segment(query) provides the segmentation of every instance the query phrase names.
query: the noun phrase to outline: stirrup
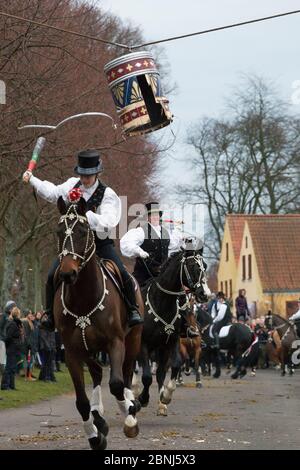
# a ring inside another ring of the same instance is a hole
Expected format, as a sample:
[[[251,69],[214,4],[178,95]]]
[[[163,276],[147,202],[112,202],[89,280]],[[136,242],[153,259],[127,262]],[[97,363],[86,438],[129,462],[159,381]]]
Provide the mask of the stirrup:
[[[144,322],[140,315],[136,309],[129,311],[128,316],[128,326],[131,327],[135,326],[136,325],[143,324]]]

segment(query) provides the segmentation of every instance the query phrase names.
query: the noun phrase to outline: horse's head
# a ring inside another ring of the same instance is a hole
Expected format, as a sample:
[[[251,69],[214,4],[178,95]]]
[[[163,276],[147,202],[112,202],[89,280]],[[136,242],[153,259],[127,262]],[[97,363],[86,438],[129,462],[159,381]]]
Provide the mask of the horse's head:
[[[59,273],[60,279],[67,283],[75,283],[77,279],[80,270],[90,258],[95,251],[94,236],[91,230],[86,216],[87,208],[86,201],[81,197],[77,203],[71,203],[68,207],[62,197],[60,197],[57,204],[61,215],[58,225],[57,233],[58,235],[58,246],[60,261],[60,268]]]
[[[209,297],[211,296],[211,292],[207,284],[206,273],[206,265],[203,259],[202,253],[202,249],[198,250],[184,250],[181,261],[182,265],[181,276],[182,285],[188,288],[191,292],[195,294],[196,299],[200,302],[207,302]]]

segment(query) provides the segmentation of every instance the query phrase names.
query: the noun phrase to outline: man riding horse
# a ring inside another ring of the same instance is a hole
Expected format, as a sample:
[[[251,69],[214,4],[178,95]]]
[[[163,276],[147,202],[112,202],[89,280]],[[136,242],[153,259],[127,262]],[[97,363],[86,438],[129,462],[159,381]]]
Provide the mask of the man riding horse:
[[[158,276],[160,266],[166,261],[169,255],[173,252],[179,251],[181,246],[183,245],[183,241],[178,231],[169,231],[162,225],[161,221],[162,213],[157,202],[150,202],[145,205],[147,212],[147,220],[142,223],[140,227],[129,230],[121,239],[120,244],[121,251],[123,255],[129,258],[136,258],[133,275],[142,287],[152,278]]]
[[[131,327],[143,323],[139,313],[135,298],[135,288],[131,277],[125,268],[115,250],[113,241],[109,236],[111,231],[118,225],[121,215],[121,202],[118,196],[112,189],[101,182],[97,175],[103,172],[103,166],[98,151],[92,149],[88,149],[78,153],[78,163],[75,169],[75,173],[79,176],[70,178],[65,182],[57,186],[50,182],[41,180],[33,175],[30,171],[26,171],[23,176],[24,182],[29,182],[36,190],[38,195],[52,203],[56,203],[61,195],[66,202],[69,193],[72,189],[80,191],[87,204],[88,208],[86,215],[90,226],[94,233],[96,246],[96,252],[99,257],[113,261],[117,266],[121,274],[123,283],[123,293],[128,312],[128,326]],[[56,270],[59,265],[59,259],[56,259],[53,264],[49,272],[46,287],[46,311],[48,318],[48,322],[44,326],[50,330],[54,330],[53,306],[55,291],[54,282],[54,277]]]
[[[218,292],[217,297],[217,301],[212,307],[211,314],[213,321],[212,333],[215,341],[214,346],[216,349],[220,349],[219,337],[219,333],[222,327],[232,323],[232,317],[229,305],[225,301],[225,296],[223,292]]]

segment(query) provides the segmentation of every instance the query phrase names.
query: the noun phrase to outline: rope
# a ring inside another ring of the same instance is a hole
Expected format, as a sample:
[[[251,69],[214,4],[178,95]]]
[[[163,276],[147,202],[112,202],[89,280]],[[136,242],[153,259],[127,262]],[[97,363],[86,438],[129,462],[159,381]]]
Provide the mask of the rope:
[[[115,46],[132,51],[132,50],[147,46],[176,40],[209,33],[232,28],[238,27],[281,17],[283,17],[300,13],[300,10],[294,10],[273,15],[265,17],[253,19],[241,22],[213,28],[192,33],[187,34],[158,40],[140,44],[135,46],[130,46],[106,40],[74,31],[61,28],[44,23],[39,22],[0,11],[0,16],[4,16],[10,18],[16,19],[25,22],[37,25],[38,26],[58,31],[88,39]]]

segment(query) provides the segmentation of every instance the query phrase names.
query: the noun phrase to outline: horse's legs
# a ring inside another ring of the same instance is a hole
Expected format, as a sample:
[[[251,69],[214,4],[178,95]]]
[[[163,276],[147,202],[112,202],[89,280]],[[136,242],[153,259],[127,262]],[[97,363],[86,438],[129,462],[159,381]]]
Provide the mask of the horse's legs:
[[[124,432],[127,437],[136,437],[139,431],[135,415],[137,410],[131,400],[131,396],[128,398],[125,394],[123,374],[123,365],[125,354],[125,346],[123,341],[117,338],[111,344],[108,351],[110,359],[111,367],[110,378],[109,383],[110,391],[115,397],[121,412],[125,415]],[[132,392],[130,391],[133,397],[134,399]]]
[[[195,353],[194,358],[194,362],[196,385],[197,388],[202,388],[201,376],[200,359],[201,353],[201,349],[200,345],[196,345]]]
[[[143,344],[142,346],[140,359],[142,370],[142,377],[143,389],[141,393],[138,398],[139,401],[142,407],[146,407],[148,405],[150,397],[149,393],[149,389],[152,383],[152,376],[150,364],[150,359],[148,351],[145,345]]]
[[[102,399],[101,385],[102,379],[102,368],[98,361],[94,359],[90,358],[86,362],[91,376],[93,381],[93,390],[91,400],[91,412],[94,418],[93,423],[97,428],[100,432],[106,436],[108,434],[109,428],[104,418],[104,409]]]
[[[219,351],[217,349],[214,354],[215,362],[215,373],[213,375],[214,378],[219,378],[221,374],[220,359]]]
[[[176,388],[176,378],[179,368],[177,367],[173,367],[171,377],[166,387],[164,387],[164,382],[166,375],[168,367],[168,361],[170,356],[170,352],[169,348],[164,350],[159,350],[158,353],[159,358],[158,363],[158,367],[156,375],[158,385],[159,393],[159,399],[158,406],[157,415],[162,416],[167,416],[167,406],[171,401],[172,395]],[[178,349],[178,343],[174,346]],[[177,370],[176,376],[175,373],[175,370]],[[175,350],[172,352],[175,353]]]
[[[124,387],[124,391],[125,397],[132,401],[132,402],[135,407],[135,412],[140,411],[141,407],[140,402],[136,399],[132,390],[132,382],[135,366],[136,368],[136,356],[137,356],[136,352],[137,350],[132,341],[128,336],[129,341],[125,343],[125,357],[123,367]]]
[[[90,446],[93,450],[104,450],[107,444],[105,436],[98,430],[93,421],[94,421],[93,417],[90,412],[91,410],[89,401],[85,391],[83,368],[83,363],[76,356],[69,354],[66,349],[66,363],[74,385],[76,396],[76,406],[83,420],[84,430],[89,442]]]

